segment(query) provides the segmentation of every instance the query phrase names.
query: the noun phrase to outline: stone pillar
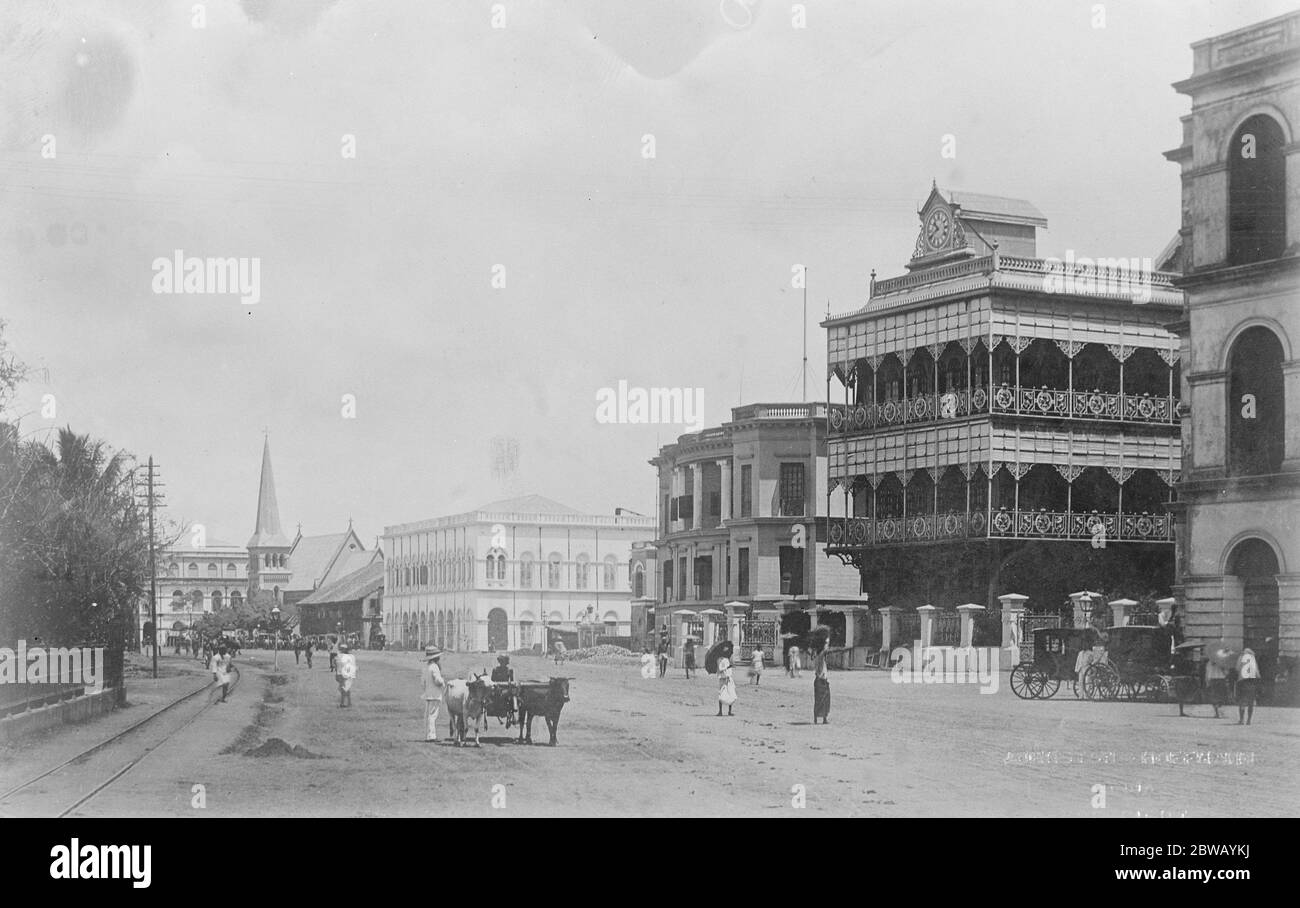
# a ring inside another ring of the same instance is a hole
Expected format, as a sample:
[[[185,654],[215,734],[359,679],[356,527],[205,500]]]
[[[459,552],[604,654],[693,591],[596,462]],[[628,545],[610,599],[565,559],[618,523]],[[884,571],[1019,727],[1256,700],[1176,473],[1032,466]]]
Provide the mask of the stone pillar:
[[[885,606],[878,609],[881,616],[882,631],[881,646],[887,653],[891,653],[895,646],[900,645],[895,640],[894,616],[897,611],[894,607]]]
[[[1100,594],[1084,590],[1069,595],[1073,608],[1073,627],[1080,628],[1088,626],[1091,616],[1093,602],[1101,598]]]
[[[1020,660],[1021,641],[1020,637],[1021,627],[1020,620],[1024,613],[1027,597],[1020,594],[1008,593],[997,597],[1002,607],[1002,647],[1009,658],[1012,665],[1018,664]]]
[[[695,464],[692,468],[693,523],[692,529],[701,529],[704,510],[703,505],[703,464]]]
[[[933,630],[933,621],[934,613],[939,610],[931,604],[927,604],[917,608],[920,619],[920,646],[922,651],[928,649],[931,645]]]
[[[732,463],[729,458],[717,461],[721,471],[721,512],[720,517],[721,521],[729,520],[732,516]]]
[[[1128,624],[1132,608],[1137,605],[1137,602],[1131,599],[1121,598],[1122,599],[1113,600],[1108,603],[1112,613],[1112,626],[1125,626]]]
[[[855,618],[856,609],[849,608],[844,610],[845,622],[845,645],[853,648],[855,639]]]
[[[1286,418],[1285,425],[1283,471],[1300,469],[1300,420]],[[1283,383],[1285,399],[1291,401],[1300,400],[1300,359],[1282,362]]]
[[[1279,654],[1293,656],[1300,655],[1300,574],[1277,574],[1276,579],[1279,590],[1279,617],[1280,621]]]
[[[960,628],[960,647],[969,648],[973,646],[973,639],[974,621],[977,616],[986,610],[984,606],[972,603],[967,603],[956,607],[961,619]]]

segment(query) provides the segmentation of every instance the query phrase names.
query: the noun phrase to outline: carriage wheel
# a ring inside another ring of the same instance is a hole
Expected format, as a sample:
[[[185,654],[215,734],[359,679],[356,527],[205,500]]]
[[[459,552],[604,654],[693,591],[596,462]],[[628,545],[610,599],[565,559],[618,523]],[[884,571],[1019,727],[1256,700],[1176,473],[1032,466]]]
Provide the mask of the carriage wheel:
[[[1043,683],[1040,695],[1041,699],[1048,699],[1054,696],[1058,692],[1060,685],[1059,679],[1043,676]]]
[[[1076,698],[1082,698],[1085,696],[1080,679],[1076,678],[1072,683],[1073,692]]]
[[[1033,668],[1022,663],[1013,668],[1009,681],[1014,694],[1021,699],[1033,699],[1034,695],[1027,684]]]
[[[1117,700],[1122,686],[1117,673],[1108,663],[1093,663],[1085,672],[1083,679],[1083,685],[1084,693],[1087,699],[1096,701]]]
[[[1124,695],[1130,702],[1148,699],[1146,681],[1138,679],[1130,681],[1122,684],[1120,694]]]

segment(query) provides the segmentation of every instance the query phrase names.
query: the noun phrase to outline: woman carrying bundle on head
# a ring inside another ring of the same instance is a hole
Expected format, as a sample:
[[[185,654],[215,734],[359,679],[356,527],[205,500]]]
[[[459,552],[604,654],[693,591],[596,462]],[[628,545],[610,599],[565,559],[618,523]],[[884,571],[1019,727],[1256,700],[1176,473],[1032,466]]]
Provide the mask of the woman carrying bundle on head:
[[[829,628],[823,624],[812,630],[810,637],[810,645],[812,652],[812,665],[814,673],[814,725],[820,717],[823,724],[827,724],[830,707],[830,692],[827,665],[827,648],[829,641]]]

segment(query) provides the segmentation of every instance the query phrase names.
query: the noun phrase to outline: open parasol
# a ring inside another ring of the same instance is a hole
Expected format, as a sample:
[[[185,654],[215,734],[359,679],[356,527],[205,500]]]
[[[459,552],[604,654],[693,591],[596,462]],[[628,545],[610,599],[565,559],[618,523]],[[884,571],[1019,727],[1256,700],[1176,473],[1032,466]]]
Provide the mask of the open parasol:
[[[734,652],[734,644],[729,640],[721,640],[713,645],[706,654],[705,659],[705,668],[707,673],[712,674],[717,673],[717,664],[720,658],[725,657],[730,659]]]
[[[1223,640],[1211,646],[1208,650],[1208,658],[1224,670],[1234,669],[1239,653]]]

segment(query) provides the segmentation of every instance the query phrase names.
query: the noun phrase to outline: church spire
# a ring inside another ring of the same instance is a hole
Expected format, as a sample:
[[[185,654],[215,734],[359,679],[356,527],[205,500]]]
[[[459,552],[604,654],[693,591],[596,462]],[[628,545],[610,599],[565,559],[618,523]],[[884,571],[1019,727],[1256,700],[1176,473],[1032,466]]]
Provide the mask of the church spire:
[[[264,442],[255,531],[246,546],[250,549],[272,547],[288,548],[291,544],[282,533],[275,491],[269,448],[269,437]]]

